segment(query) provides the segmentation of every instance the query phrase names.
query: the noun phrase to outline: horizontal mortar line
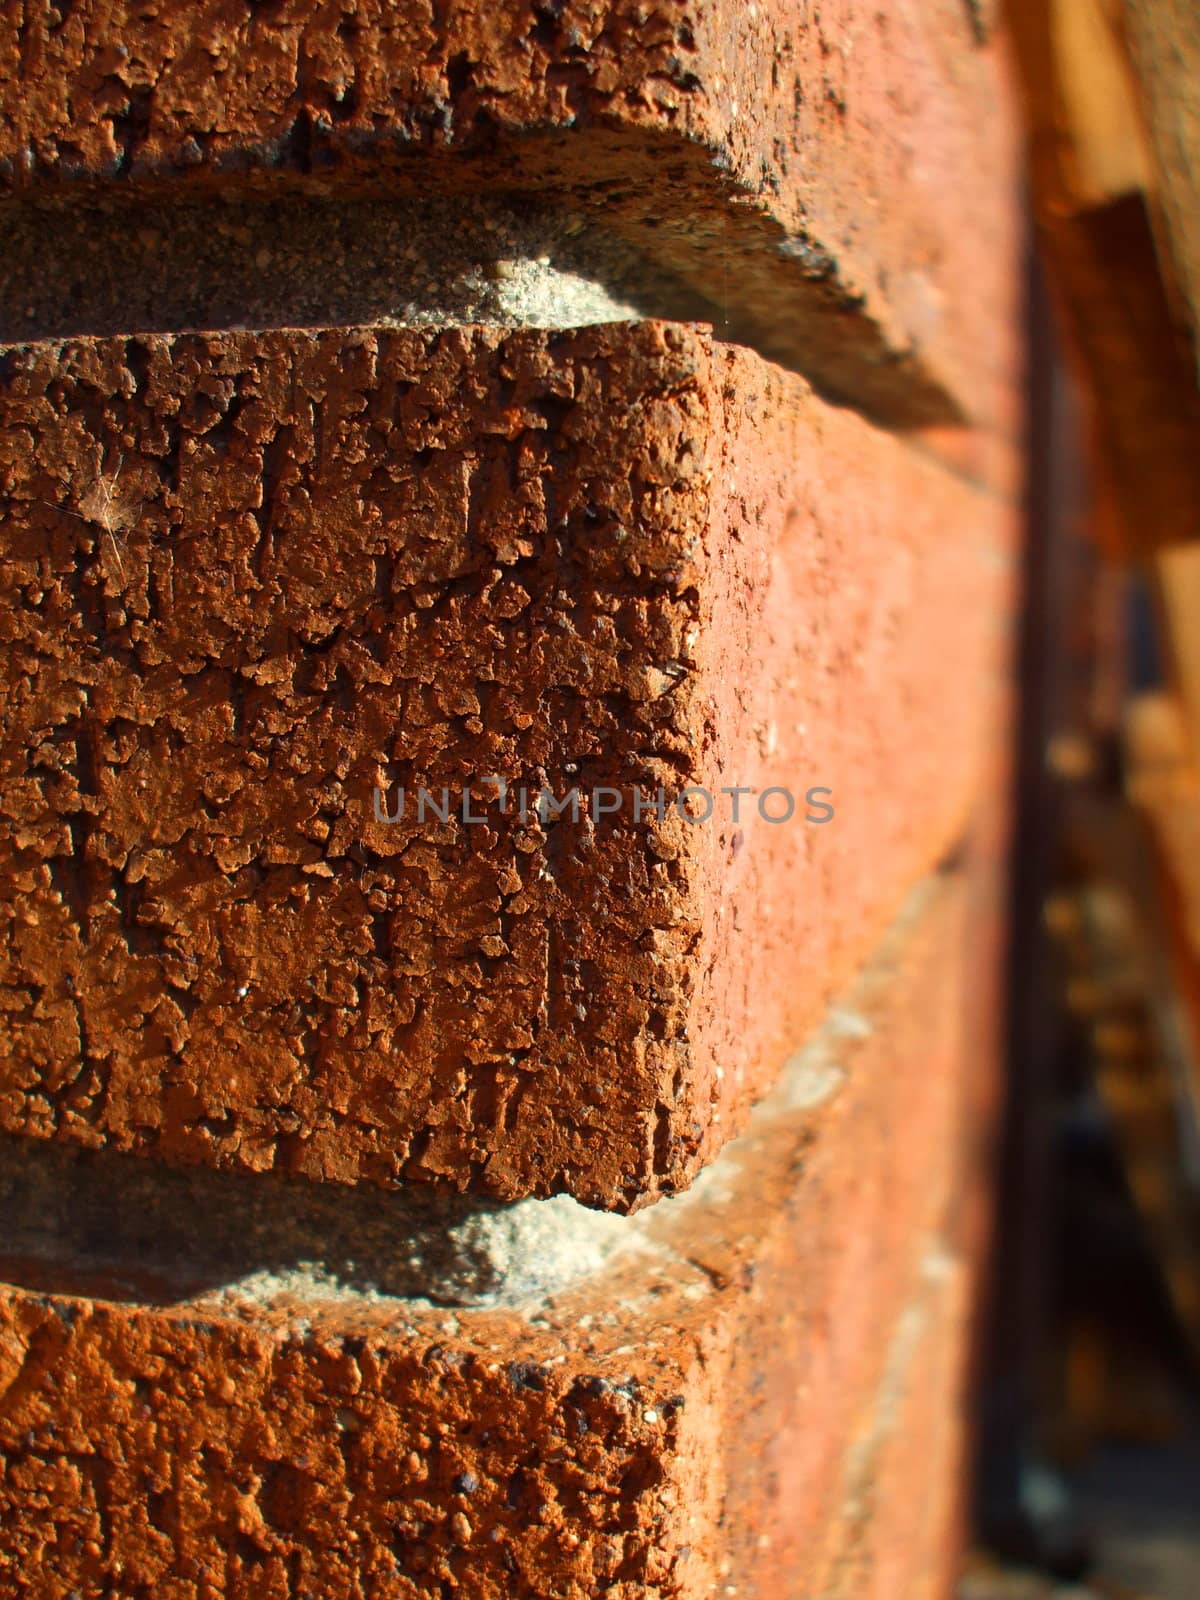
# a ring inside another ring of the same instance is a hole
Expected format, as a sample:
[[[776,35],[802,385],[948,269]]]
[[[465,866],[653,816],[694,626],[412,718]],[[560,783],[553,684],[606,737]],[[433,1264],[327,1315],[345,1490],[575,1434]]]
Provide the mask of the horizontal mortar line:
[[[97,212],[8,202],[8,247],[0,259],[0,354],[42,343],[166,336],[410,329],[432,333],[477,326],[569,333],[586,325],[658,321],[709,324],[718,342],[752,350],[776,366],[779,353],[763,351],[745,329],[723,328],[720,309],[611,231],[568,211],[457,198],[453,201],[287,202],[170,206],[145,203]],[[993,500],[1008,501],[1008,494],[905,427],[825,387],[799,360],[785,365],[827,403],[853,412]]]
[[[9,245],[0,267],[0,344],[58,338],[373,325],[410,327],[485,324],[560,330],[602,322],[646,320],[717,320],[717,308],[616,234],[569,211],[459,196],[451,200],[221,202],[210,206],[142,202],[117,208],[50,210],[27,203],[7,206]]]
[[[823,304],[821,283],[798,276],[779,288],[769,321],[741,314],[737,260],[701,286],[655,258],[651,251],[603,221],[601,214],[520,196],[332,200],[289,193],[282,198],[166,200],[151,192],[65,206],[26,199],[0,200],[7,247],[0,261],[0,347],[57,339],[347,326],[449,327],[481,324],[563,331],[600,322],[655,320],[708,323],[717,339],[755,352],[804,378],[824,399],[902,433],[931,422],[962,423],[953,402],[932,403],[912,370],[913,418],[895,415],[905,402],[874,403],[867,391],[880,375],[903,396],[906,384],[881,350],[862,355],[862,390],[849,381],[831,382],[817,350],[827,334],[834,345],[843,339],[845,310]],[[722,275],[728,276],[734,298],[723,303]],[[700,253],[710,262],[721,255],[711,248]]]

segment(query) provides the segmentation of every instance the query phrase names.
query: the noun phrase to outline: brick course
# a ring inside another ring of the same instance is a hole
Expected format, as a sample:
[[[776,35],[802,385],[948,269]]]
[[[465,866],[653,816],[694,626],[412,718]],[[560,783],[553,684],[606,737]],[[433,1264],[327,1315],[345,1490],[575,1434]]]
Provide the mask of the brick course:
[[[119,1183],[119,1157],[80,1151],[58,1193],[81,1195],[76,1223],[25,1247],[21,1229],[45,1227],[9,1190],[0,1441],[5,1556],[41,1600],[62,1600],[74,1590],[169,1600],[416,1595],[670,1597],[736,1592],[766,1599],[806,1592],[862,1548],[852,1501],[870,1481],[890,1522],[914,1495],[943,1493],[953,1450],[921,1454],[916,1435],[887,1426],[914,1402],[918,1420],[955,1410],[942,1362],[962,1347],[960,1302],[930,1303],[929,1254],[958,1191],[956,1138],[964,1078],[982,1065],[964,1011],[971,945],[960,878],[926,884],[750,1128],[690,1195],[616,1224],[638,1236],[605,1270],[541,1303],[453,1311],[316,1284],[249,1301],[234,1287],[189,1288],[191,1261],[169,1229],[210,1238],[213,1219],[194,1203],[163,1219],[168,1233],[157,1262],[106,1235],[87,1239],[88,1185]],[[896,1331],[903,1316],[935,1339],[930,1373],[926,1338]],[[274,1177],[254,1180],[261,1197],[285,1192],[287,1186]],[[878,1419],[869,1450],[861,1440],[867,1417]],[[959,1281],[943,1264],[933,1287]],[[912,1563],[930,1559],[914,1540]]]
[[[0,1127],[162,1157],[346,1181],[436,1180],[508,1197],[561,1191],[620,1210],[685,1184],[732,1132],[919,876],[956,841],[975,792],[1003,648],[1011,513],[899,441],[816,399],[802,381],[685,325],[629,324],[559,333],[475,329],[236,333],[37,344],[10,351],[5,370],[0,456],[18,515],[3,571],[6,715],[3,733],[4,1029]],[[476,786],[478,826],[416,819],[418,787],[453,796],[496,772],[513,787],[622,791],[619,816],[525,823]],[[633,816],[631,795],[677,794],[706,785],[718,804],[709,824]],[[791,789],[798,816],[779,826],[715,793],[727,784]],[[831,790],[832,825],[799,821],[811,786]],[[404,821],[376,822],[372,796],[406,788]]]
[[[961,0],[908,0],[885,8],[838,0],[807,12],[781,0],[756,5],[598,0],[551,9],[528,0],[440,5],[361,0],[351,13],[311,0],[284,0],[266,9],[219,0],[173,0],[150,11],[127,0],[76,0],[67,15],[49,0],[7,0],[0,13],[0,178],[15,192],[50,193],[104,182],[110,196],[147,182],[228,194],[297,180],[332,193],[354,186],[446,193],[467,189],[548,192],[622,230],[708,296],[736,338],[802,367],[829,389],[905,424],[1002,419],[1011,382],[1011,217],[1016,187],[1014,123],[999,49],[978,44]]]

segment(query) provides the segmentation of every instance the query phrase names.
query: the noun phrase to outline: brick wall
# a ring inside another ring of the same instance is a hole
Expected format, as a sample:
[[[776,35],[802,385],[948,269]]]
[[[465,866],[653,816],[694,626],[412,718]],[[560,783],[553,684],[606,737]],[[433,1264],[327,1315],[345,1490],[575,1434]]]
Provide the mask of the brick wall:
[[[8,1592],[49,1597],[761,1596],[945,1595],[959,1531],[965,1370],[994,1075],[1017,473],[1014,154],[1003,52],[961,5],[628,5],[137,4],[0,3],[0,337],[0,704],[0,1191],[0,1566]]]

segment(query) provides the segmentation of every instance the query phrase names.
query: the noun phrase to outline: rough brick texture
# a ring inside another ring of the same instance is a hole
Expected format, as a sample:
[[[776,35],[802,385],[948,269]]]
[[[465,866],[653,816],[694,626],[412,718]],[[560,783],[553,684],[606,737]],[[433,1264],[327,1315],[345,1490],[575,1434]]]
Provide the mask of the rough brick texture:
[[[0,1125],[14,1132],[343,1181],[440,1180],[505,1196],[561,1191],[620,1210],[685,1184],[739,1125],[830,992],[863,956],[907,889],[958,837],[975,788],[1004,641],[1009,511],[893,438],[817,400],[800,380],[688,327],[646,323],[563,332],[373,330],[81,340],[16,348],[5,357],[0,461],[10,498],[3,553],[0,873],[4,942]],[[632,794],[677,796],[688,784],[791,788],[798,812],[781,826],[719,794],[711,822],[633,815]],[[545,783],[558,796],[610,786],[624,795],[618,816],[520,822],[512,795]],[[417,788],[458,793],[490,773],[509,781],[508,809],[476,787],[477,825],[417,818]],[[406,788],[403,822],[373,819],[376,785]],[[833,822],[801,821],[811,786],[832,790]]]
[[[459,186],[555,192],[628,232],[716,303],[734,335],[817,376],[827,387],[905,423],[937,423],[964,414],[995,423],[1009,387],[1015,139],[998,50],[978,45],[962,0],[906,0],[883,7],[845,0],[809,8],[778,0],[758,4],[597,0],[548,8],[531,0],[359,3],[352,11],[307,0],[261,6],[217,0],[172,0],[151,10],[127,0],[5,0],[0,12],[0,173],[14,190],[53,191],[70,180],[111,180],[110,189],[148,180],[234,192],[288,176],[340,193],[350,184],[446,191]]]
[[[800,1593],[921,1594],[949,1515],[937,1506],[956,1465],[953,1438],[914,1433],[928,1421],[951,1431],[962,1332],[954,1266],[935,1242],[955,1195],[963,1083],[981,1066],[981,1044],[965,1021],[972,940],[959,878],[924,884],[863,975],[739,1140],[688,1195],[620,1223],[641,1240],[597,1277],[537,1306],[457,1312],[320,1286],[248,1302],[232,1288],[189,1289],[187,1253],[165,1247],[158,1262],[90,1233],[86,1202],[74,1227],[18,1258],[23,1208],[10,1183],[0,1359],[0,1502],[4,1556],[39,1600],[63,1600],[73,1592],[174,1600],[464,1596],[647,1600],[736,1592],[771,1600]],[[121,1183],[121,1156],[76,1151],[60,1190]],[[835,1577],[875,1560],[874,1525],[895,1587],[831,1589]],[[289,1185],[271,1175],[252,1182],[285,1207]],[[211,1220],[185,1202],[182,1227],[207,1234]],[[914,1503],[923,1505],[924,1531],[905,1542]],[[210,1174],[171,1175],[171,1183],[213,1184]],[[38,1159],[30,1146],[3,1163]]]

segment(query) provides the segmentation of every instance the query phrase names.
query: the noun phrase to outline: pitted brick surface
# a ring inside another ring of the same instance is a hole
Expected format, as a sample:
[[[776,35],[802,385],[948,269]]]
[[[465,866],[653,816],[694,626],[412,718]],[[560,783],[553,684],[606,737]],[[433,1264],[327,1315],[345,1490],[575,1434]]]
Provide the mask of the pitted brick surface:
[[[631,231],[656,258],[705,291],[726,334],[805,370],[829,390],[904,424],[935,424],[963,416],[1008,428],[1016,170],[1014,124],[998,47],[978,45],[962,0],[906,0],[883,7],[846,0],[807,6],[772,0],[753,6],[709,0],[581,0],[577,3],[361,0],[353,7],[289,0],[265,6],[233,0],[170,0],[149,10],[138,0],[6,0],[0,11],[0,174],[11,190],[53,193],[101,182],[109,198],[142,181],[230,194],[293,180],[340,194],[353,185],[447,193],[457,188],[546,192]]]
[[[958,1303],[933,1306],[922,1263],[959,1191],[957,1129],[966,1082],[987,1066],[965,992],[977,931],[964,917],[962,883],[953,877],[923,889],[818,1038],[829,1086],[816,1103],[769,1102],[692,1193],[621,1223],[643,1233],[648,1248],[550,1300],[520,1309],[447,1312],[407,1301],[280,1293],[271,1304],[189,1282],[186,1251],[151,1272],[140,1250],[121,1261],[111,1239],[69,1229],[34,1255],[16,1258],[9,1234],[0,1309],[0,1553],[42,1600],[65,1600],[72,1591],[173,1600],[409,1600],[438,1592],[508,1600],[611,1594],[619,1600],[696,1600],[728,1585],[769,1600],[813,1591],[851,1559],[862,1568],[864,1494],[886,1533],[878,1552],[893,1577],[918,1582],[929,1553],[925,1538],[893,1539],[904,1506],[937,1495],[956,1465],[944,1451],[901,1450],[895,1470],[885,1464],[914,1377],[943,1395],[964,1340]],[[121,1157],[79,1151],[75,1183],[120,1182]],[[172,1226],[206,1230],[199,1207]],[[923,1400],[902,1439],[931,1418]]]
[[[635,324],[560,334],[490,330],[239,333],[33,345],[6,354],[0,456],[8,493],[3,572],[3,1034],[0,1125],[11,1131],[151,1152],[162,1158],[355,1181],[435,1180],[507,1197],[563,1191],[620,1210],[685,1184],[737,1129],[836,983],[860,960],[908,887],[955,840],[972,797],[1002,645],[1009,512],[887,436],[817,401],[801,382],[686,326]],[[708,824],[633,814],[632,794],[678,796],[688,784],[791,788],[798,814],[779,826],[722,796]],[[479,784],[490,773],[532,790],[620,790],[615,817],[522,821]],[[417,788],[474,789],[479,825],[417,817]],[[403,822],[375,821],[374,790],[407,790]],[[833,822],[801,821],[811,786],[832,790]]]

